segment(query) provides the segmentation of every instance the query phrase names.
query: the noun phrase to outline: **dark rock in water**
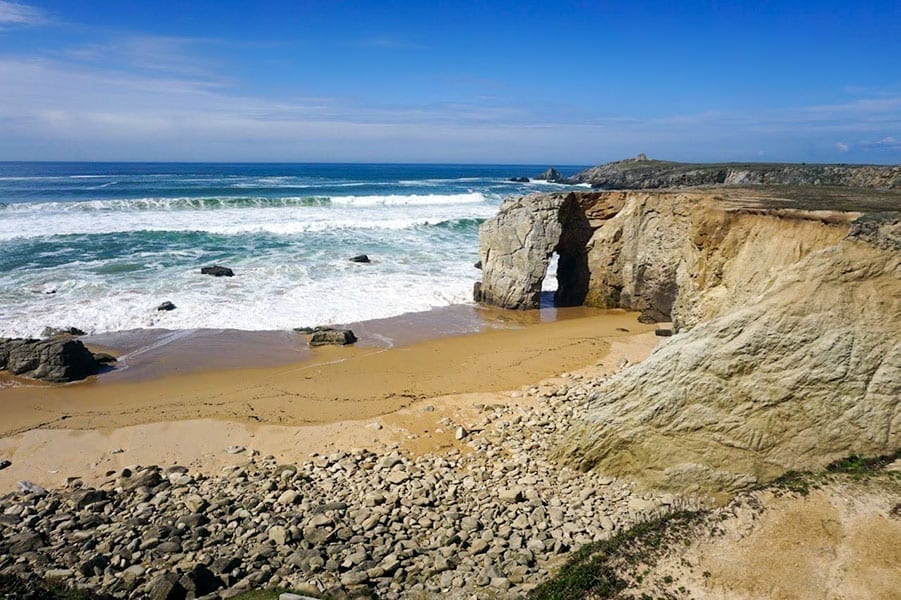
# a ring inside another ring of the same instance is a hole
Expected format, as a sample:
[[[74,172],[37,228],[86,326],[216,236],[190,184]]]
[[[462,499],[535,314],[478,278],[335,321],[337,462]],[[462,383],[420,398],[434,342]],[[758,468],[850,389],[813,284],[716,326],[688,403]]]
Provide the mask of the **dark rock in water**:
[[[117,358],[107,353],[92,353],[95,361],[100,365],[111,365],[117,363]]]
[[[560,172],[553,168],[550,168],[535,177],[535,179],[544,180],[554,183],[561,183],[566,180]]]
[[[482,283],[478,281],[473,283],[473,298],[474,302],[482,302],[482,292],[481,287]]]
[[[175,573],[163,573],[155,578],[149,585],[147,589],[147,597],[151,600],[184,600],[187,595],[187,591],[179,582],[179,576]]]
[[[474,267],[477,269],[481,270],[482,268],[482,261],[480,260],[475,263],[474,262]]]
[[[367,254],[362,254],[353,257],[349,259],[351,262],[360,263],[370,263],[371,261]]]
[[[171,311],[176,309],[176,305],[170,301],[167,300],[160,304],[156,309],[158,311]]]
[[[6,369],[13,374],[53,382],[66,382],[79,380],[98,373],[98,364],[91,352],[79,341],[64,337],[45,340],[23,339],[0,339],[0,370]]]
[[[314,331],[309,341],[309,346],[336,345],[345,345],[354,343],[358,340],[355,335],[351,330],[345,329],[322,329]]]
[[[530,182],[530,178],[523,176],[516,176],[518,177],[513,177],[509,178],[509,181],[512,182],[522,183],[526,183]]]
[[[217,265],[205,267],[201,267],[201,274],[214,276],[217,277],[233,277],[234,273],[232,269],[225,267]]]
[[[77,337],[87,335],[84,331],[75,327],[67,327],[57,328],[48,326],[44,328],[41,334],[41,338],[51,338],[63,336],[70,336]]]

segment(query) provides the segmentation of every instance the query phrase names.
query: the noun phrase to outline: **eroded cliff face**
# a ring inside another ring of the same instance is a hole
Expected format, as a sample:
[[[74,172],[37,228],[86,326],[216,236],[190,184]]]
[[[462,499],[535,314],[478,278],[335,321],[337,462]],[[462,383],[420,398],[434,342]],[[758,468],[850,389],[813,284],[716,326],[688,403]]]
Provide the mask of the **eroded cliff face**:
[[[847,453],[885,453],[901,446],[901,228],[897,214],[867,215],[774,208],[733,195],[708,192],[611,192],[570,200],[570,205],[584,208],[591,235],[583,250],[588,274],[583,301],[589,305],[638,309],[647,320],[674,320],[680,333],[662,343],[649,359],[596,386],[588,420],[575,425],[558,451],[561,458],[584,468],[598,467],[611,474],[628,475],[657,487],[715,492],[731,491],[773,478],[788,469],[817,468]],[[516,265],[515,251],[492,266],[493,240],[490,226],[483,231],[482,253],[487,281],[494,268]],[[529,246],[539,258],[555,246],[556,228],[545,228],[552,239]],[[487,285],[497,297],[512,299],[518,296],[493,282]],[[522,212],[532,200],[522,199],[516,210]],[[565,221],[560,221],[561,236],[565,236]],[[531,273],[544,273],[540,263]]]

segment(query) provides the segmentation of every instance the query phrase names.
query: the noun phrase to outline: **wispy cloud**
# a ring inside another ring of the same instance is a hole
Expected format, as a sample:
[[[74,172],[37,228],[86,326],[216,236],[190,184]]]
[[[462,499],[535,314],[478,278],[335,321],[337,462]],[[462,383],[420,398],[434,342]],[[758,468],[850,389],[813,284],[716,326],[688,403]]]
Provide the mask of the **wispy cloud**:
[[[0,0],[0,28],[12,25],[28,25],[32,26],[45,24],[48,20],[42,11],[38,9],[24,4]]]
[[[882,150],[901,151],[901,141],[891,136],[887,136],[880,139],[862,142],[858,145],[862,148],[869,150]]]
[[[789,160],[814,147],[821,158],[896,160],[901,144],[901,94],[868,96],[834,104],[761,111],[706,111],[650,117],[637,114],[592,114],[584,107],[541,104],[499,86],[496,94],[485,96],[475,89],[453,101],[385,103],[376,98],[293,94],[276,96],[248,88],[226,74],[226,67],[204,58],[203,46],[219,41],[178,37],[122,36],[101,44],[83,46],[40,56],[0,56],[0,114],[0,159],[189,160],[326,160],[540,161],[598,162],[644,152],[665,158],[742,160],[759,150],[774,160]]]

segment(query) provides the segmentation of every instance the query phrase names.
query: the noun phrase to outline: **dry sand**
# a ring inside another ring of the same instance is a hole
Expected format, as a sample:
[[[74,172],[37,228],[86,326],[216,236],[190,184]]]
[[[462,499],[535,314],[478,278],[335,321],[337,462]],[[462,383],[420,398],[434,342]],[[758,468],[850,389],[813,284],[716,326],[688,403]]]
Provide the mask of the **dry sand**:
[[[277,367],[194,372],[136,381],[102,379],[63,386],[33,385],[0,389],[0,457],[12,460],[12,466],[0,472],[0,492],[12,488],[17,480],[28,479],[43,485],[63,485],[68,476],[80,476],[90,481],[102,478],[107,470],[131,464],[182,464],[205,472],[239,461],[223,449],[237,445],[291,461],[334,448],[373,447],[397,444],[417,453],[454,445],[453,432],[442,428],[441,419],[452,415],[462,423],[474,404],[523,401],[504,390],[518,390],[567,371],[588,367],[596,372],[612,372],[624,358],[634,363],[646,357],[656,343],[651,326],[639,324],[636,313],[580,309],[558,312],[552,322],[542,322],[538,312],[516,314],[506,328],[416,342],[396,347],[319,348],[307,360]]]

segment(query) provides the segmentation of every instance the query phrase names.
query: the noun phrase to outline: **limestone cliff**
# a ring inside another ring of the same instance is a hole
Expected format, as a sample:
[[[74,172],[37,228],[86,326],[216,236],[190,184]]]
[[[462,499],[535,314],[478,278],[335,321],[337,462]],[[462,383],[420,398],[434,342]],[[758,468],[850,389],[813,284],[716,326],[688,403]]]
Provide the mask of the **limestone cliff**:
[[[815,468],[849,452],[878,453],[901,447],[901,227],[897,213],[875,214],[802,210],[740,193],[712,192],[615,192],[529,197],[505,203],[497,219],[484,224],[481,245],[486,300],[510,307],[534,306],[536,279],[539,287],[547,255],[557,250],[561,263],[578,264],[578,269],[557,274],[566,299],[592,305],[638,309],[647,320],[673,320],[679,333],[662,344],[649,359],[598,385],[588,421],[575,426],[558,452],[562,458],[586,468],[597,466],[614,474],[628,474],[656,486],[726,492],[772,478],[789,468]],[[581,250],[573,240],[588,238]],[[544,211],[529,212],[537,203]],[[567,229],[575,223],[577,236]]]

